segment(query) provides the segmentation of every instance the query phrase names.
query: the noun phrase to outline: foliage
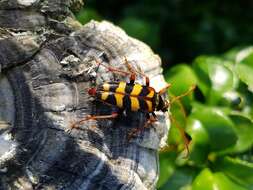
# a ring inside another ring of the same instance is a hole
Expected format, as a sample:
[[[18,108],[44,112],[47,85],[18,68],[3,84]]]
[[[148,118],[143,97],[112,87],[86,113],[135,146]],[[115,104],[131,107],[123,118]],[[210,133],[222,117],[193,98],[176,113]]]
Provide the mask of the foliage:
[[[250,24],[253,18],[251,11],[253,7],[253,3],[249,0],[239,1],[232,1],[226,0],[222,1],[216,0],[203,1],[185,0],[163,0],[159,1],[143,0],[133,1],[135,0],[109,0],[105,1],[93,0],[87,0],[85,3],[84,10],[78,13],[78,17],[84,24],[91,19],[98,20],[102,18],[111,21],[120,26],[130,35],[139,39],[145,42],[149,45],[161,56],[166,67],[179,62],[190,61],[196,56],[202,54],[214,54],[221,53],[234,46],[252,44],[253,40],[253,25]]]
[[[192,138],[189,156],[185,159],[181,151],[183,148],[181,138],[174,123],[170,130],[169,143],[171,147],[177,147],[169,152],[161,153],[160,160],[160,179],[158,184],[159,190],[173,189],[198,190],[248,190],[253,189],[253,157],[252,152],[253,148],[253,46],[240,49],[233,49],[220,56],[199,56],[193,61],[192,66],[181,64],[177,65],[165,72],[166,81],[172,84],[169,94],[173,97],[182,94],[194,84],[198,87],[191,96],[183,97],[182,104],[186,107],[185,116],[179,101],[171,107],[171,112],[177,122],[182,126],[186,125],[185,129]]]

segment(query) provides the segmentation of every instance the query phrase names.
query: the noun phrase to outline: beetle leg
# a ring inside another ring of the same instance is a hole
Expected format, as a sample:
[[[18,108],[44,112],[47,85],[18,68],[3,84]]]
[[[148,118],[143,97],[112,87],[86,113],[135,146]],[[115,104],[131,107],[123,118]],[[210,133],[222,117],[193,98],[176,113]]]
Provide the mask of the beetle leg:
[[[154,119],[158,120],[157,119],[157,117],[155,113],[153,112],[150,113],[153,115]]]
[[[136,76],[137,74],[135,73],[137,73],[145,78],[146,84],[146,86],[149,86],[150,85],[150,81],[148,76],[147,76],[142,72],[138,71],[131,66],[128,61],[126,57],[124,57],[125,61],[125,64],[130,72]],[[131,79],[130,80],[131,82]]]
[[[170,102],[171,105],[173,102],[178,100],[185,96],[189,95],[191,92],[195,90],[196,86],[197,85],[192,85],[186,92],[180,95],[176,96],[173,98],[172,99]]]
[[[128,69],[131,73],[136,73],[136,71],[129,63],[126,57],[124,57],[124,61],[126,62],[124,62]]]
[[[181,128],[177,121],[171,116],[170,115],[170,120],[174,123],[175,123],[176,126],[180,132],[180,134],[184,141],[184,144],[186,152],[186,156],[183,157],[186,158],[189,156],[189,145],[191,141],[191,137],[188,133],[187,134],[183,128]],[[175,150],[178,148],[174,145],[167,145],[160,150],[162,152],[168,152],[174,150]]]
[[[136,77],[136,76],[133,72],[130,77],[130,84],[134,84]]]
[[[171,85],[170,83],[167,83],[165,87],[161,89],[158,93],[160,95],[164,94],[168,89],[169,87],[170,89]]]
[[[134,84],[136,77],[137,73],[144,77],[146,82],[146,86],[149,86],[150,84],[150,82],[149,77],[148,77],[143,73],[134,69],[128,62],[126,58],[125,59],[125,63],[129,71],[130,72],[124,71],[123,71],[114,67],[103,64],[104,63],[97,61],[99,60],[95,60],[98,65],[98,67],[101,65],[108,69],[111,73],[112,72],[125,76],[129,76],[130,74],[130,84]]]
[[[106,65],[101,62],[100,63],[97,59],[96,62],[98,65],[98,66],[101,65],[108,69],[108,71],[117,73],[124,76],[128,76],[132,74],[129,72],[118,69],[111,66]]]
[[[109,115],[89,115],[82,119],[78,121],[73,123],[74,124],[71,124],[69,131],[70,131],[75,128],[76,129],[82,129],[78,126],[81,124],[89,120],[93,120],[106,119],[113,119],[117,117],[118,117],[119,114],[116,112],[113,113]]]
[[[180,126],[176,120],[171,116],[170,117],[171,121],[175,123],[176,126],[180,132],[181,136],[182,137],[184,141],[184,145],[187,152],[185,157],[188,157],[189,153],[189,145],[191,141],[191,136],[185,132],[185,130],[181,127]]]
[[[150,82],[149,77],[146,76],[145,78],[146,82],[146,86],[149,86],[150,84]]]
[[[136,136],[146,128],[148,128],[150,124],[151,124],[157,121],[157,119],[155,114],[154,112],[154,116],[153,113],[152,111],[152,114],[153,116],[151,116],[148,114],[148,119],[144,125],[140,127],[132,129],[128,134],[127,140],[129,141],[134,137]]]

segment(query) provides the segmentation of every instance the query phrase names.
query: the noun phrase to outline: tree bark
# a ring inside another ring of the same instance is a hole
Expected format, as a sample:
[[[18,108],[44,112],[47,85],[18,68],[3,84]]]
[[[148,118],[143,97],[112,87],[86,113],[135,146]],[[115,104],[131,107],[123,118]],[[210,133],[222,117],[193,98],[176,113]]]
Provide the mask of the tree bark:
[[[106,119],[98,121],[88,121],[80,125],[81,129],[74,129],[67,133],[72,123],[77,121],[88,115],[99,115],[110,114],[114,108],[96,101],[88,95],[88,89],[92,86],[108,81],[128,81],[129,79],[108,71],[105,67],[101,66],[98,69],[96,61],[127,71],[124,61],[125,57],[136,70],[142,71],[151,78],[151,85],[159,91],[165,84],[160,67],[161,62],[159,57],[153,53],[149,47],[143,43],[126,35],[124,31],[110,23],[105,21],[101,22],[92,21],[82,27],[76,20],[71,11],[79,9],[82,5],[82,0],[49,0],[10,0],[8,1],[0,1],[0,161],[0,189],[68,189],[72,190],[81,189],[154,189],[157,181],[159,172],[158,149],[166,140],[168,116],[163,113],[157,113],[159,121],[143,131],[129,142],[126,137],[131,129],[143,126],[147,118],[143,113],[129,112],[121,115],[115,119]],[[143,77],[137,77],[138,83],[144,84]]]

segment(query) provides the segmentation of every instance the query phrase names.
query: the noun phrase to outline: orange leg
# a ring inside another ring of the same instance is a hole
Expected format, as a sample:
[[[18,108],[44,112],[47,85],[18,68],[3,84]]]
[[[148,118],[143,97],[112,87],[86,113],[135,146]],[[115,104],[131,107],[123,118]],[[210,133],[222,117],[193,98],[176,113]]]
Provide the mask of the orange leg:
[[[117,117],[118,117],[119,114],[117,113],[113,113],[109,115],[92,115],[94,116],[90,115],[86,116],[85,118],[73,123],[70,127],[69,131],[70,129],[70,131],[75,128],[76,129],[82,129],[78,126],[81,124],[89,120],[93,120],[106,119],[113,119]]]
[[[134,69],[129,63],[126,58],[125,56],[125,62],[124,62],[127,67],[129,71],[130,72],[120,70],[120,69],[115,68],[111,66],[106,65],[96,60],[96,62],[98,65],[99,66],[101,65],[108,69],[109,71],[117,73],[123,76],[130,76],[130,83],[133,84],[134,84],[136,77],[137,73],[145,78],[146,84],[146,86],[149,86],[150,82],[148,77],[143,73]]]
[[[129,72],[123,71],[119,69],[115,68],[111,66],[106,65],[96,60],[96,62],[98,65],[99,67],[101,65],[108,69],[108,71],[113,72],[115,72],[119,74],[124,76],[128,76],[132,74]]]
[[[180,134],[184,141],[184,145],[187,152],[186,157],[188,157],[189,153],[189,146],[191,139],[191,138],[185,131],[178,123],[173,117],[174,116],[170,116],[170,120],[174,123],[180,132]],[[180,101],[181,98],[185,96],[186,96],[193,91],[196,87],[197,86],[193,85],[184,93],[178,96],[174,96],[176,97],[172,98],[170,102],[168,102],[169,104],[170,105],[176,101],[178,101],[180,108],[183,112],[185,118],[186,116],[186,114],[182,104]],[[159,93],[160,95],[164,93],[171,85],[169,83],[166,87],[159,91]],[[165,148],[163,151],[168,149],[170,148],[166,147]]]
[[[184,117],[186,117],[186,113],[182,104],[180,101],[180,99],[184,97],[185,96],[186,96],[192,92],[197,87],[194,85],[192,86],[184,93],[178,96],[172,97],[173,98],[169,101],[167,101],[168,105],[169,106],[170,106],[177,101],[179,106],[180,106],[180,108],[182,111],[184,115]],[[167,86],[162,89],[158,92],[159,94],[160,95],[166,92],[169,87],[170,89],[171,85],[172,84],[167,84]]]
[[[126,57],[123,58],[125,58],[125,62],[124,62],[126,65],[128,69],[132,74],[136,75],[136,73],[137,73],[145,78],[146,84],[146,86],[149,86],[150,85],[150,81],[148,76],[147,76],[142,72],[138,71],[131,66],[128,61]]]
[[[181,136],[182,137],[184,141],[184,145],[187,152],[186,156],[184,157],[188,157],[189,153],[189,145],[191,141],[191,137],[187,134],[183,128],[181,127],[180,126],[176,120],[171,116],[170,117],[171,121],[175,123],[176,126],[180,132]]]
[[[108,69],[108,71],[113,72],[119,74],[123,76],[129,76],[130,74],[130,83],[133,84],[134,84],[136,78],[136,74],[135,73],[131,71],[129,72],[120,70],[120,69],[115,68],[111,66],[106,65],[100,62],[99,63],[96,59],[96,63],[99,65],[101,65]]]
[[[161,89],[158,93],[160,95],[164,94],[168,89],[169,88],[171,87],[171,84],[167,83],[165,87]]]
[[[178,96],[175,96],[170,102],[171,105],[173,102],[178,100],[185,96],[189,95],[191,92],[195,90],[196,86],[197,85],[192,85],[186,92]]]
[[[149,116],[149,117],[145,124],[144,125],[144,126],[132,129],[128,134],[127,140],[130,141],[133,137],[137,136],[140,132],[144,130],[144,129],[149,127],[149,125],[157,121],[157,119],[153,113],[152,112],[153,116]]]

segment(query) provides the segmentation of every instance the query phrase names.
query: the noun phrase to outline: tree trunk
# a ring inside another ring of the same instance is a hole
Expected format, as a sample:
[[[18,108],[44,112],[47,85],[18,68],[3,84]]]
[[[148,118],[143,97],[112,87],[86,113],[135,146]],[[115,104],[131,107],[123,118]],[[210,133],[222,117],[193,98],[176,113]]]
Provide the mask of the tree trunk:
[[[105,67],[97,65],[96,61],[127,71],[124,61],[125,57],[136,70],[145,72],[151,79],[151,83],[158,91],[165,85],[160,66],[160,58],[156,55],[143,43],[128,36],[121,29],[106,21],[100,22],[92,21],[82,27],[73,16],[71,10],[78,10],[82,5],[82,0],[10,0],[0,2],[0,146],[0,189],[17,189],[21,190],[38,189],[68,189],[72,190],[81,189],[154,189],[158,178],[158,148],[166,138],[167,128],[166,123],[168,119],[165,113],[157,113],[159,121],[143,131],[137,136],[128,141],[126,137],[131,129],[143,126],[147,118],[143,113],[133,112],[122,114],[117,119],[105,119],[98,121],[88,121],[81,124],[79,129],[68,130],[73,123],[80,120],[88,115],[102,115],[109,114],[113,111],[113,107],[96,101],[88,95],[88,89],[92,86],[108,81],[128,81],[129,79],[108,71]],[[143,77],[138,77],[138,83],[144,83]]]

